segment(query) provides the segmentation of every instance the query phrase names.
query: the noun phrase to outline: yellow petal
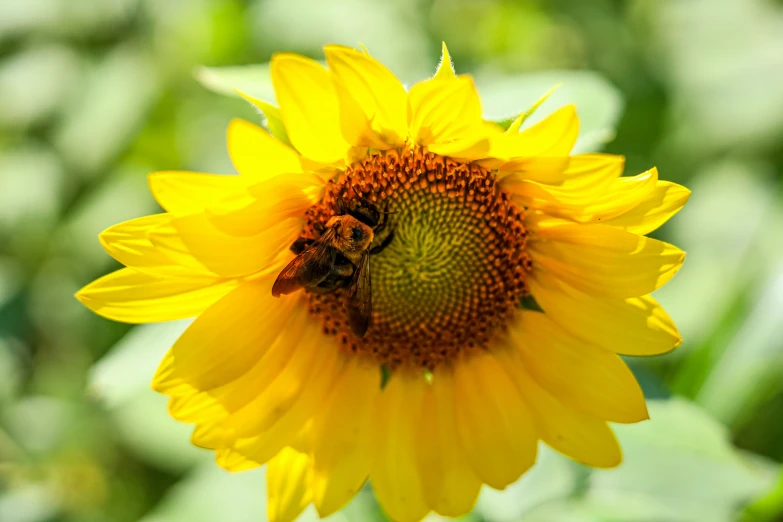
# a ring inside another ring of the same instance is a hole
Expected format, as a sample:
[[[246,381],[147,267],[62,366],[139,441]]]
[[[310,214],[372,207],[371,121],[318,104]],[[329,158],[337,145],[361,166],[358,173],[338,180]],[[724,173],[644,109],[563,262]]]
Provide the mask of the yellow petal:
[[[138,271],[157,276],[186,277],[214,277],[213,273],[191,256],[185,264],[179,264],[159,250],[151,243],[148,237],[149,232],[155,228],[169,224],[172,218],[171,214],[157,214],[135,219],[112,226],[100,234],[99,239],[105,250],[115,259],[125,265]]]
[[[312,473],[310,464],[310,460],[306,454],[300,453],[291,448],[285,448],[267,464],[267,515],[269,522],[293,522],[311,501],[312,494],[309,485]]]
[[[496,489],[502,489],[517,480],[536,461],[537,437],[529,409],[516,389],[514,384],[494,357],[488,354],[475,354],[456,363],[454,371],[454,399],[456,410],[457,431],[467,458],[476,474],[483,482]],[[435,369],[434,381],[443,377],[444,370]]]
[[[213,272],[225,277],[237,277],[257,272],[269,266],[277,256],[287,249],[302,231],[303,219],[295,218],[287,219],[256,235],[240,237],[226,234],[217,228],[205,213],[173,218],[170,224],[153,229],[149,234],[150,241],[157,249],[178,262],[194,258]]]
[[[614,218],[603,221],[603,224],[615,227],[638,234],[647,234],[658,228],[681,209],[688,202],[691,191],[680,185],[664,181],[658,181],[653,191],[643,200],[630,210]]]
[[[518,133],[507,143],[509,157],[534,157],[539,156],[552,157],[565,156],[569,155],[578,136],[579,128],[579,121],[575,105],[568,105],[556,111],[538,123]]]
[[[302,453],[306,453],[310,454],[312,451],[313,443],[312,436],[313,432],[312,428],[314,423],[311,417],[296,434],[290,444],[291,447]]]
[[[184,215],[201,212],[214,203],[235,193],[245,191],[247,182],[243,177],[231,175],[206,174],[190,172],[173,172],[168,171],[152,173],[148,177],[148,181],[151,191],[158,202],[165,210],[175,215]]]
[[[537,210],[541,210],[550,215],[561,216],[581,222],[604,222],[627,212],[637,206],[652,194],[658,181],[658,170],[654,168],[636,176],[615,178],[610,184],[588,187],[577,191],[567,184],[560,187],[541,186],[548,194],[547,201],[533,198],[528,202],[528,206]]]
[[[235,119],[230,122],[228,129],[228,151],[235,168],[248,183],[260,182],[283,173],[295,173],[302,172],[299,154],[290,147],[273,137],[265,129],[243,120]]]
[[[218,449],[225,446],[227,442],[228,436],[227,432],[214,424],[203,424],[196,427],[193,432],[191,438],[191,443],[198,447],[206,449]]]
[[[499,170],[499,172],[521,172],[529,175],[530,179],[539,179],[545,182],[549,181],[553,174],[548,172],[545,178],[535,171],[548,164],[536,160],[536,158],[567,158],[578,136],[579,124],[576,109],[572,104],[560,109],[535,125],[518,133],[509,133],[491,136],[489,158],[480,162],[485,167]],[[561,173],[568,165],[567,160],[560,165]]]
[[[102,277],[81,289],[75,296],[87,307],[99,315],[114,320],[133,324],[168,321],[196,316],[233,289],[238,283],[234,280],[224,280],[220,279],[160,277],[125,268]]]
[[[216,461],[218,465],[228,471],[235,472],[245,471],[259,467],[263,463],[260,463],[248,458],[242,454],[235,451],[231,448],[221,448],[215,451]],[[279,453],[279,450],[275,452],[275,454]]]
[[[467,76],[461,76],[451,81],[443,81],[432,79],[421,82],[413,86],[408,94],[408,116],[410,140],[416,144],[426,146],[461,139],[472,139],[477,141],[485,136],[485,126],[481,117],[481,109],[479,97],[472,79]]]
[[[255,398],[244,407],[231,414],[223,425],[233,430],[238,437],[251,437],[268,430],[291,410],[316,376],[325,370],[321,366],[329,358],[333,358],[335,347],[324,347],[322,342],[323,336],[321,326],[315,321],[309,321],[306,327],[306,331],[287,363],[263,389],[258,391]]]
[[[564,193],[572,198],[581,196],[581,200],[574,201],[570,199],[567,201],[576,204],[589,202],[591,197],[602,194],[623,172],[625,161],[624,156],[596,153],[570,156],[566,166],[556,180],[534,181],[524,173],[513,173],[501,178],[500,184],[502,189],[514,195],[522,197],[526,206],[535,206],[539,208],[541,204],[536,199],[546,202],[559,200],[555,196],[560,193]]]
[[[685,257],[684,252],[670,244],[603,225],[560,224],[552,220],[553,225],[540,221],[530,244],[530,251],[536,266],[578,289],[591,295],[612,298],[627,298],[648,294],[665,284],[679,269]]]
[[[416,461],[416,454],[418,450],[417,431],[425,382],[423,374],[409,374],[403,371],[397,371],[390,379],[383,391],[381,402],[375,422],[376,433],[375,438],[378,444],[377,455],[371,468],[371,482],[379,502],[392,519],[398,522],[418,522],[426,515],[429,509],[423,496],[422,485]]]
[[[374,365],[369,365],[354,357],[347,364],[336,383],[331,397],[327,399],[316,419],[313,429],[313,502],[321,517],[326,517],[343,507],[362,487],[369,473],[376,446],[372,431],[375,412],[378,408],[381,394],[379,368]]]
[[[452,80],[456,78],[455,69],[445,42],[442,42],[442,56],[435,73],[434,78],[438,80]]]
[[[248,187],[244,197],[238,197],[231,200],[223,200],[208,209],[207,213],[215,226],[225,233],[236,236],[251,236],[259,234],[283,220],[297,217],[304,218],[306,210],[322,198],[324,190],[324,182],[320,177],[310,174],[298,174],[296,175],[280,175]]]
[[[523,181],[532,181],[541,183],[548,187],[548,185],[558,185],[563,183],[570,159],[567,155],[558,157],[545,157],[517,158],[506,161],[491,159],[480,160],[478,164],[486,168],[497,170],[499,179],[504,179],[511,176],[516,182]],[[491,143],[489,154],[492,154]]]
[[[297,435],[322,409],[324,398],[329,396],[339,373],[343,360],[339,355],[339,348],[333,339],[323,339],[322,326],[318,321],[310,321],[297,352],[301,350],[314,354],[310,359],[310,368],[303,368],[301,373],[296,373],[289,365],[264,393],[266,400],[259,398],[240,411],[236,418],[230,416],[225,425],[237,428],[239,418],[252,419],[252,415],[244,415],[251,412],[263,415],[264,419],[255,425],[268,428],[259,434],[248,437],[240,437],[232,444],[232,451],[256,463],[266,462],[285,446],[293,444]],[[251,431],[246,428],[241,429],[246,432]]]
[[[681,338],[675,324],[658,303],[651,296],[645,296],[622,299],[610,299],[590,296],[568,286],[550,275],[538,272],[528,283],[533,296],[549,317],[570,333],[586,341],[616,353],[628,355],[653,355],[667,352],[680,344]]]
[[[198,381],[188,380],[181,375],[177,375],[176,360],[173,351],[169,351],[156,377],[157,388],[172,397],[169,403],[169,411],[173,417],[183,422],[216,424],[222,423],[233,413],[244,407],[260,396],[278,377],[285,369],[296,352],[306,329],[307,322],[311,319],[304,302],[294,305],[285,323],[280,329],[280,333],[274,341],[264,346],[260,346],[255,365],[237,378],[219,386],[200,387]],[[230,430],[221,424],[221,430],[234,434],[235,430]]]
[[[604,420],[625,423],[639,422],[648,418],[643,394],[633,375],[621,359],[616,354],[584,342],[563,331],[556,323],[540,312],[523,311],[511,330],[513,343],[519,350],[526,369],[543,388],[567,406]]]
[[[597,418],[567,407],[536,383],[525,368],[520,355],[511,348],[504,347],[496,351],[496,356],[514,381],[520,393],[530,406],[538,434],[549,446],[579,462],[593,467],[614,467],[622,461],[622,455],[618,443],[607,423]]]
[[[184,382],[198,390],[208,390],[235,380],[252,368],[278,336],[285,325],[292,308],[297,302],[296,298],[278,299],[271,296],[271,286],[277,274],[272,274],[256,280],[244,283],[202,313],[177,341],[171,349],[169,361],[164,360],[153,381],[153,388],[165,394],[168,389]]]
[[[481,482],[473,471],[459,443],[454,400],[453,377],[450,372],[441,372],[433,380],[432,385],[426,387],[424,394],[422,413],[419,425],[419,445],[418,464],[426,501],[431,508],[441,515],[455,517],[471,512],[481,486]]]
[[[330,73],[314,60],[293,54],[276,54],[271,61],[271,76],[279,104],[282,117],[292,143],[302,154],[313,160],[323,163],[332,164],[344,159],[350,147],[341,134],[338,100]]]
[[[564,173],[564,181],[560,186],[571,193],[576,194],[586,191],[600,191],[611,184],[624,173],[625,161],[625,156],[601,153],[578,154],[569,158],[569,164]]]
[[[403,144],[407,136],[407,92],[394,74],[378,61],[369,55],[348,47],[329,45],[324,50],[329,67],[334,74],[340,109],[341,124],[343,135],[350,144],[360,147],[371,147],[382,150],[397,147]]]

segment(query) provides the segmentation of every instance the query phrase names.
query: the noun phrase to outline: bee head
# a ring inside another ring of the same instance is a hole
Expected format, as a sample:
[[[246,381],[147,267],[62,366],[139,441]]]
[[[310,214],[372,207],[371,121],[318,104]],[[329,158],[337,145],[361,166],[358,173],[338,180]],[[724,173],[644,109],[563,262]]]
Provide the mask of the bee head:
[[[336,231],[336,236],[335,241],[339,242],[339,249],[354,252],[362,252],[368,248],[373,240],[373,232],[370,227],[349,215],[334,216],[327,223],[327,228],[333,227]]]

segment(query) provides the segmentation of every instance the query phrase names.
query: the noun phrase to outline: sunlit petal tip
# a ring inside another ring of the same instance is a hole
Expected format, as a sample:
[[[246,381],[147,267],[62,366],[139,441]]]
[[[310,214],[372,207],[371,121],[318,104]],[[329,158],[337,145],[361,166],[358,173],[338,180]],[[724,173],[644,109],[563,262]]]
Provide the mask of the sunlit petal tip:
[[[270,62],[270,66],[273,67],[282,63],[289,60],[307,63],[314,61],[311,59],[296,53],[288,52],[277,52],[272,55]]]
[[[451,58],[445,42],[442,42],[442,57],[436,69],[435,78],[441,80],[449,80],[455,78],[456,74],[453,62]]]
[[[258,467],[263,463],[256,462],[241,455],[230,449],[223,449],[216,452],[216,463],[225,470],[231,472],[238,472],[250,470]]]
[[[577,457],[575,460],[589,466],[602,469],[610,469],[618,467],[623,462],[624,458],[622,448],[614,432],[610,427],[606,427],[613,444],[614,452],[602,452],[600,458],[592,459],[588,462],[582,462]]]
[[[672,182],[656,180],[654,187],[643,200],[637,202],[635,206],[626,212],[603,222],[608,225],[641,235],[645,235],[655,230],[666,222],[674,215],[682,209],[689,199],[691,193],[687,188]]]
[[[232,118],[229,122],[226,131],[226,138],[227,144],[229,151],[230,156],[233,143],[239,138],[239,134],[243,132],[249,126],[253,124],[241,118]]]
[[[577,106],[574,104],[568,104],[555,111],[537,125],[540,125],[548,121],[553,123],[557,122],[564,128],[568,128],[572,126],[576,126],[577,132],[579,127],[579,119]]]
[[[227,136],[229,137],[236,131],[237,127],[248,125],[250,123],[245,120],[241,118],[235,117],[230,120],[227,129]]]
[[[673,268],[674,272],[678,271],[681,267],[687,255],[688,254],[684,251],[683,251],[676,247],[673,247],[675,250],[680,252],[680,255],[678,260],[674,269]]]
[[[172,373],[173,375],[173,357],[170,350],[166,356],[162,359],[153,376],[150,386],[153,391],[165,394],[170,389],[173,382]]]
[[[252,182],[262,181],[283,173],[298,173],[302,171],[302,164],[299,153],[284,140],[279,139],[263,127],[239,118],[235,118],[229,123],[227,131],[227,141],[229,156],[236,170],[243,179]],[[271,115],[277,118],[278,109],[268,106],[275,113]],[[272,120],[268,114],[264,112],[267,117],[267,121],[271,126]],[[265,107],[260,108],[266,111]]]
[[[579,119],[577,107],[575,104],[569,104],[552,114],[552,116],[558,115],[563,119],[571,122],[572,125],[576,126],[577,132],[578,134],[579,124],[580,124]]]
[[[89,304],[90,300],[88,296],[84,294],[87,287],[85,286],[74,294],[74,297],[84,305],[90,309],[92,310],[92,309]]]
[[[363,45],[360,44],[364,52],[353,47],[348,46],[340,44],[328,44],[323,47],[323,51],[327,58],[331,54],[341,53],[350,54],[369,57],[371,55],[366,50]]]
[[[150,384],[150,389],[158,393],[165,394],[165,392],[168,388],[165,378],[160,377],[156,374]]]

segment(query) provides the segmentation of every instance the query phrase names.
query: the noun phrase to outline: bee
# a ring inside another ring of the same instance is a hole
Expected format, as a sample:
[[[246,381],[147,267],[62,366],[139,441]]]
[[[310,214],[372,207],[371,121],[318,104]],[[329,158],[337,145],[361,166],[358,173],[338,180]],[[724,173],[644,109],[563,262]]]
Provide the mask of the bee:
[[[380,244],[371,247],[376,235],[385,229],[387,223],[388,207],[382,212],[373,204],[358,197],[348,209],[341,197],[337,199],[338,213],[316,229],[320,236],[316,239],[300,237],[292,244],[291,249],[297,255],[281,272],[272,286],[272,295],[278,297],[302,289],[317,293],[329,293],[341,288],[349,288],[344,303],[350,328],[356,337],[363,338],[369,326],[372,310],[370,256],[379,253],[391,243],[394,230],[390,231]]]

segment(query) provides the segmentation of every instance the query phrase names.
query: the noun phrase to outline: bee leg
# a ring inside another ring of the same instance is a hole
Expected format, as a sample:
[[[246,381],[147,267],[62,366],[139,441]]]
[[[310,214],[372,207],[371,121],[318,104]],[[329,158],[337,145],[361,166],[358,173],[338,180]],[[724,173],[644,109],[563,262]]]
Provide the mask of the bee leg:
[[[388,203],[384,206],[384,210],[381,215],[380,220],[374,230],[374,233],[377,234],[385,229],[388,221]]]
[[[294,243],[290,246],[290,250],[295,254],[298,255],[305,251],[309,247],[316,241],[309,238],[301,237],[294,241]]]
[[[393,228],[380,244],[370,249],[370,254],[373,255],[379,253],[389,245],[393,239],[394,235],[394,231]]]

